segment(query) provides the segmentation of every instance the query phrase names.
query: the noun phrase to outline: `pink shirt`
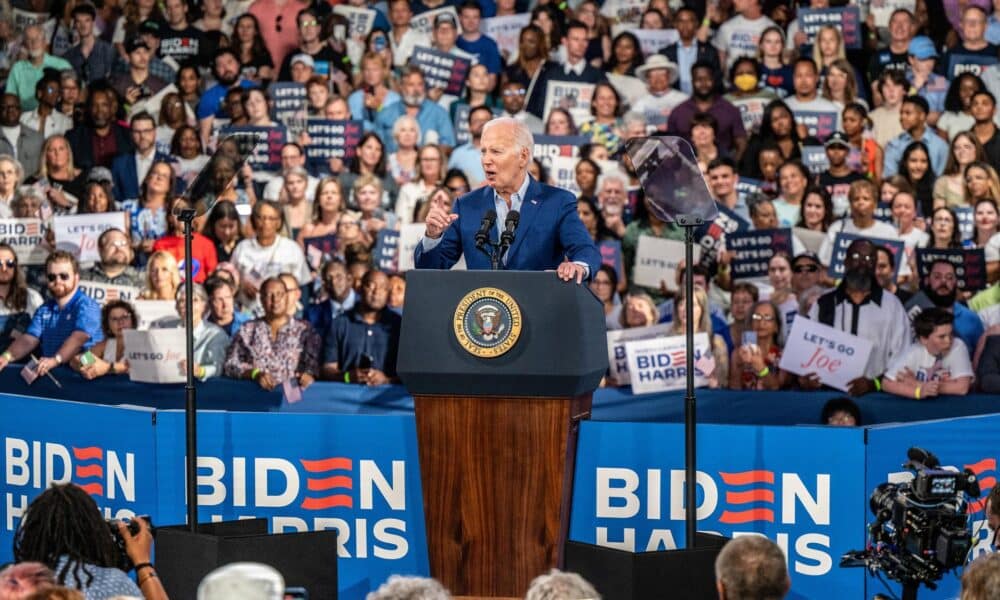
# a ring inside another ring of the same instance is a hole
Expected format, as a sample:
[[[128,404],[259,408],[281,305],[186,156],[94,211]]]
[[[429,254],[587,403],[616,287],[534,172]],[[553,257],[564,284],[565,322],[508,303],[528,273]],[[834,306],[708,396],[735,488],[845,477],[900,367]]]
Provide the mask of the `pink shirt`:
[[[255,0],[251,5],[248,12],[256,17],[260,25],[262,36],[276,68],[280,68],[286,56],[297,48],[299,39],[296,18],[298,13],[309,5],[295,0],[287,0],[280,3],[274,0]]]

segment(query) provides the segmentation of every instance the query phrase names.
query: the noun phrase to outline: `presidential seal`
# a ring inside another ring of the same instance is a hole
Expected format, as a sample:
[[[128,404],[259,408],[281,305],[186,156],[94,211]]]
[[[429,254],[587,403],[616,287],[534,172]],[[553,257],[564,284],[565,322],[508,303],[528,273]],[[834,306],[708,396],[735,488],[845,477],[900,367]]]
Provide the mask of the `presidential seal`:
[[[461,346],[469,353],[482,358],[493,358],[503,355],[515,345],[521,333],[522,319],[520,308],[511,296],[499,288],[477,288],[469,293],[458,303],[453,318],[454,332]]]

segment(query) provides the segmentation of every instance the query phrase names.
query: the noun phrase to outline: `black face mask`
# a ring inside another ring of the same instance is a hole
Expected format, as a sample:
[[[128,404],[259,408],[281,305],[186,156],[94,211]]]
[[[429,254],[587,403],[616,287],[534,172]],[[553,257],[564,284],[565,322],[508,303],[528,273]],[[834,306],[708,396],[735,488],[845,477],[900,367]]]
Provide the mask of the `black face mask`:
[[[924,289],[924,293],[935,306],[939,308],[949,308],[954,305],[957,294],[957,287],[952,289],[950,293],[944,294],[939,294],[934,290],[929,287]]]

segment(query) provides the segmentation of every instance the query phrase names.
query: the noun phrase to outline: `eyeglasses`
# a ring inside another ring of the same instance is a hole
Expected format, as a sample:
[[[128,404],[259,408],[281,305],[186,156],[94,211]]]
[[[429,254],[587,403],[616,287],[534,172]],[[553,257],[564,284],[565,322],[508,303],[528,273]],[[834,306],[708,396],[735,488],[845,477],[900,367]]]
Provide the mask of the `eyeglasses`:
[[[857,253],[853,253],[848,257],[854,261],[860,261],[868,263],[874,263],[874,257],[871,255]]]
[[[316,26],[318,25],[318,21],[314,20],[310,20],[308,21],[303,21],[300,25],[300,27],[309,27]]]
[[[802,273],[806,272],[813,273],[819,270],[818,266],[812,264],[807,265],[795,265],[792,269],[794,273]]]
[[[71,277],[70,273],[61,272],[63,273],[47,273],[47,279],[49,283],[55,282],[58,279],[64,281],[69,281]]]
[[[522,88],[518,89],[509,89],[503,91],[503,96],[505,97],[522,96],[526,95],[526,90]]]
[[[104,247],[122,248],[128,246],[128,242],[125,240],[120,239],[116,240],[109,241],[104,244]]]
[[[17,267],[17,263],[16,259],[7,259],[0,262],[0,268],[4,268],[13,270]]]
[[[758,313],[753,313],[751,316],[752,320],[757,321],[773,321],[776,317],[773,315],[765,315]]]

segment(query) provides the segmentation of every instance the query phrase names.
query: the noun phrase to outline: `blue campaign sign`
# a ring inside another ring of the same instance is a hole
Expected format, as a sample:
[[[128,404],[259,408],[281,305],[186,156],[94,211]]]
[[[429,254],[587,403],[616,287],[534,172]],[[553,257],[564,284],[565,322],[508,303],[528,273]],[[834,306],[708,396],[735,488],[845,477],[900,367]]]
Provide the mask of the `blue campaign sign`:
[[[736,185],[736,190],[743,202],[747,203],[748,199],[755,194],[763,193],[763,182],[759,180],[747,177],[740,177]]]
[[[302,83],[290,82],[274,82],[269,86],[268,90],[272,100],[272,113],[276,121],[285,123],[298,116],[304,118],[308,111],[308,102],[306,86]]]
[[[167,524],[157,514],[157,484],[153,409],[122,408],[0,394],[0,436],[3,440],[2,479],[0,486],[2,501],[0,539],[0,564],[12,561],[13,535],[28,504],[53,483],[76,483],[91,495],[106,518],[123,518],[138,515],[153,515],[156,523]]]
[[[715,270],[718,253],[723,247],[726,236],[739,232],[745,232],[751,228],[751,224],[741,216],[716,200],[716,205],[718,212],[715,219],[700,226],[695,232],[697,243],[702,248],[700,264],[711,271]]]
[[[818,175],[829,168],[829,161],[826,155],[825,148],[822,146],[807,145],[802,147],[801,152],[801,158],[803,163],[814,175]]]
[[[898,277],[901,264],[899,257],[902,255],[905,243],[899,240],[889,240],[840,232],[835,237],[828,273],[831,278],[838,279],[843,278],[845,260],[847,249],[854,240],[861,239],[866,239],[877,245],[884,246],[890,250],[895,258],[895,272],[894,277]]]
[[[864,598],[864,575],[862,570],[839,569],[839,558],[846,550],[862,547],[867,496],[864,475],[865,453],[864,430],[852,428],[705,425],[699,426],[698,465],[698,529],[730,536],[760,534],[776,541],[786,554],[793,588],[788,598]],[[684,425],[672,423],[618,423],[586,421],[580,427],[569,539],[639,552],[672,549],[684,545]]]
[[[734,253],[731,266],[732,278],[737,279],[754,278],[766,276],[768,271],[768,263],[775,254],[782,253],[792,257],[792,233],[790,228],[779,229],[759,230],[740,232],[736,232],[727,236],[726,242],[728,250]]]
[[[974,208],[970,206],[961,206],[957,207],[952,207],[956,217],[961,238],[963,241],[973,239],[975,232],[975,223]]]
[[[329,172],[328,162],[330,158],[339,158],[346,164],[349,159],[353,158],[363,132],[363,122],[355,120],[345,120],[309,119],[306,125],[306,131],[310,139],[310,143],[306,148],[306,154],[309,168],[313,173],[325,173]]]
[[[979,77],[985,68],[998,62],[998,56],[994,56],[965,54],[950,54],[946,72],[948,79],[953,79],[966,72],[971,73]]]
[[[260,126],[243,125],[233,126],[227,125],[220,130],[220,138],[230,134],[250,134],[256,137],[257,143],[252,154],[248,157],[247,162],[253,170],[278,171],[281,167],[281,149],[287,141],[287,131],[285,127],[279,126],[264,127]]]
[[[989,489],[997,483],[1000,450],[995,432],[1000,425],[1000,415],[988,415],[905,425],[873,427],[868,433],[867,481],[865,486],[869,493],[882,483],[908,478],[908,472],[900,466],[906,461],[908,448],[916,446],[934,453],[943,466],[952,466],[961,470],[967,467],[976,474],[983,493],[979,499],[973,501],[968,511],[974,539],[973,558],[990,551],[991,532],[986,528],[985,500]],[[961,587],[957,574],[949,573],[939,583],[939,589],[934,592],[923,586],[919,592],[920,599],[937,600],[956,598]],[[869,594],[881,590],[881,584],[874,580],[869,580]],[[874,516],[866,510],[865,521],[870,523]],[[900,594],[900,586],[894,585],[895,594]]]
[[[201,520],[230,520],[249,515],[268,519],[271,533],[332,529],[338,530],[339,598],[360,599],[394,573],[427,575],[429,571],[414,418],[410,415],[365,417],[333,414],[285,414],[276,424],[276,414],[207,412],[199,414],[199,503]],[[159,512],[176,522],[184,519],[184,413],[180,411],[158,412],[156,445],[161,503]]]
[[[801,30],[808,35],[808,45],[813,46],[819,31],[823,26],[832,26],[840,31],[846,48],[855,49],[861,48],[862,42],[860,11],[858,6],[845,6],[836,8],[814,9],[802,8],[797,12]]]
[[[443,89],[445,94],[457,96],[461,95],[464,88],[467,75],[473,63],[470,59],[462,58],[447,52],[421,46],[415,46],[409,63],[419,68],[424,73],[428,88],[438,88]]]
[[[398,261],[400,232],[386,227],[378,232],[375,248],[374,247],[372,258],[379,270],[387,272],[394,272],[398,271]]]
[[[955,267],[958,289],[962,290],[975,291],[985,288],[988,283],[984,248],[944,249],[916,248],[916,257],[919,277],[923,278],[928,275],[934,262],[940,260],[947,261]]]

